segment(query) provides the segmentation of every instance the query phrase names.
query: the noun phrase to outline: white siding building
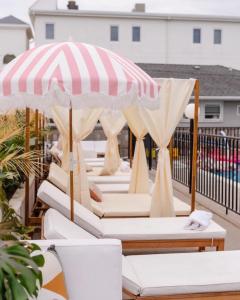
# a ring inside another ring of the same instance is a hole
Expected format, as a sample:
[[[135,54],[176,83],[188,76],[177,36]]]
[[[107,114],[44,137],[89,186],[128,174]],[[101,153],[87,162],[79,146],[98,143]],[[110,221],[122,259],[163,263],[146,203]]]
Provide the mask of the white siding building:
[[[68,41],[70,37],[75,41],[90,43],[111,49],[116,52],[138,63],[186,64],[207,65],[223,65],[228,67],[240,69],[240,61],[239,57],[240,49],[240,39],[238,38],[240,30],[240,17],[209,16],[203,15],[187,15],[177,14],[173,15],[147,12],[144,5],[137,5],[132,11],[118,12],[103,11],[99,11],[81,10],[81,3],[79,7],[74,7],[74,1],[72,1],[72,10],[67,7],[68,1],[66,0],[64,8],[58,6],[58,0],[38,0],[30,9],[30,14],[35,32],[35,41],[37,45],[53,42]]]
[[[32,32],[30,26],[22,21],[18,19],[13,16],[9,16],[1,19],[0,20],[0,69],[2,68],[4,60],[6,60],[8,56],[14,57],[20,54],[29,48],[29,41],[32,37]]]

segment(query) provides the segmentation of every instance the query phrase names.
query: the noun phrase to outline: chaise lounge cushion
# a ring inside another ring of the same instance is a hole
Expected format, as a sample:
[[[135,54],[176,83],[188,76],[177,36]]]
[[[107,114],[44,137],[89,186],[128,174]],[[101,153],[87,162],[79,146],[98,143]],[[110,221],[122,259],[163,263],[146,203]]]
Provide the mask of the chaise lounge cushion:
[[[125,261],[123,267],[123,287],[127,289],[135,295],[148,296],[165,295],[213,292],[230,291],[240,291],[240,251],[227,251],[223,252],[205,252],[199,253],[165,254],[147,255],[131,256],[125,257]]]
[[[103,201],[94,205],[94,211],[96,214],[96,206],[101,208],[101,211],[103,211],[103,217],[149,217],[150,210],[151,204],[151,196],[147,194],[124,194],[103,194]]]
[[[44,221],[43,232],[44,238],[49,239],[80,239],[78,238],[87,239],[96,239],[96,237],[92,235],[83,229],[79,226],[72,222],[57,211],[55,209],[49,208],[44,217]]]
[[[51,207],[55,209],[65,216],[69,218],[70,214],[70,201],[69,196],[60,191],[60,190],[45,180],[41,185],[38,191],[38,197],[44,202]],[[100,219],[95,215],[76,201],[74,201],[74,221],[81,227],[87,231],[92,233],[97,237],[102,237],[102,227]]]
[[[65,193],[67,192],[68,182],[68,174],[60,167],[56,164],[51,162],[49,170],[48,180],[62,191]]]
[[[115,194],[109,193],[103,195],[101,203],[93,204],[93,211],[100,217],[149,217],[150,213],[152,199],[151,195],[145,194],[133,194],[135,193]],[[174,198],[174,204],[175,212],[177,216],[187,216],[190,212],[190,206],[184,202],[175,197]]]
[[[213,221],[212,221],[207,229],[203,231],[199,231],[185,230],[184,227],[188,219],[187,217],[177,217],[173,218],[134,218],[104,219],[101,220],[103,226],[104,238],[117,238],[123,240],[158,240],[165,239],[169,240],[176,239],[201,239],[224,238],[227,232],[223,228]]]

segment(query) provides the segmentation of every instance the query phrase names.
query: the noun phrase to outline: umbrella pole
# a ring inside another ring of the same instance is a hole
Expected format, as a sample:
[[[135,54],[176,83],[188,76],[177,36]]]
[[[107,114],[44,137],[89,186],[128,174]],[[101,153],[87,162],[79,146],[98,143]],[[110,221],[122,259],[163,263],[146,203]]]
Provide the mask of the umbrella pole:
[[[35,111],[35,150],[38,151],[39,149],[39,116],[40,118],[39,113],[37,108]],[[35,175],[35,194],[36,196],[39,181],[38,180],[38,179]],[[39,165],[38,167],[38,171],[40,171],[39,169]],[[38,163],[39,161],[41,159],[38,159]]]
[[[74,221],[74,194],[73,177],[73,137],[72,122],[73,118],[72,113],[72,108],[70,108],[69,111],[69,141],[70,159],[70,215],[71,221]]]
[[[29,152],[30,150],[30,109],[28,108],[26,108],[25,125],[26,125],[25,130],[25,153]],[[29,175],[30,175],[29,173],[26,177],[25,175],[25,225],[28,225],[29,221]]]
[[[193,141],[193,150],[192,169],[192,176],[191,195],[191,211],[194,211],[196,206],[196,188],[197,168],[197,158],[198,138],[198,120],[199,100],[199,81],[197,80],[195,84],[194,91],[194,99],[195,105],[194,118],[194,122]]]

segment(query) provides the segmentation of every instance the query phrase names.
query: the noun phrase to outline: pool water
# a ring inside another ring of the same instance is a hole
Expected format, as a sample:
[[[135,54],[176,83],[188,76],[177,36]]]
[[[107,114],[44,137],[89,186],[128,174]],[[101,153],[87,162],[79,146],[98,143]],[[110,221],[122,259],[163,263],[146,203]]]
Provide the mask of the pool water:
[[[239,182],[240,182],[240,170],[230,170],[232,171],[217,172],[218,175],[223,176],[226,178]]]

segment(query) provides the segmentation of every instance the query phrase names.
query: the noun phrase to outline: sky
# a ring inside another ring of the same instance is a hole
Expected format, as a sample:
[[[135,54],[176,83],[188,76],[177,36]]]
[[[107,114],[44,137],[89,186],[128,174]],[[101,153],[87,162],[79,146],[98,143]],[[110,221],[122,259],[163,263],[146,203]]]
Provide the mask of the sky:
[[[133,7],[135,2],[146,2],[146,9],[148,12],[163,13],[183,13],[204,14],[225,15],[240,16],[240,0],[144,0],[82,0],[78,0],[79,8],[82,8],[84,10],[98,9],[103,10],[123,11],[125,10],[130,11]],[[28,10],[30,6],[36,1],[34,0],[0,0],[0,18],[11,14],[25,21],[30,22],[28,15]],[[65,4],[68,0],[59,0],[59,8],[64,8]],[[49,0],[42,0],[47,1]]]

